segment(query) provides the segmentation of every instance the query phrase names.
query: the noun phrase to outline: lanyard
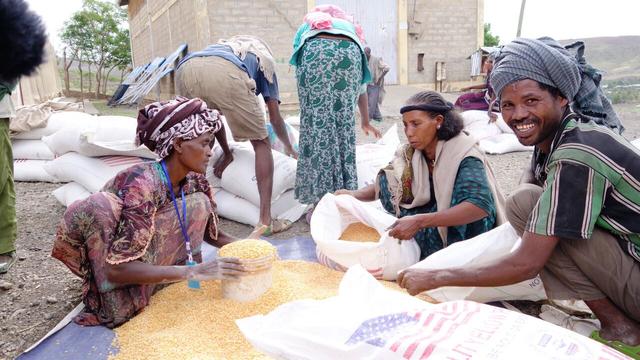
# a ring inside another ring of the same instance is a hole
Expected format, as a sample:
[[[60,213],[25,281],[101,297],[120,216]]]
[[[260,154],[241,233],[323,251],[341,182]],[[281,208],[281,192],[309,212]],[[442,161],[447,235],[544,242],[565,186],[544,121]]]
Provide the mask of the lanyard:
[[[177,215],[180,226],[185,242],[185,246],[189,262],[193,262],[193,258],[190,241],[186,226],[187,221],[186,216],[186,203],[184,193],[182,186],[180,187],[182,203],[182,218],[181,218],[176,199],[170,180],[167,168],[164,160],[162,160],[161,163],[167,182],[167,185],[169,189],[174,207]]]
[[[181,217],[177,202],[170,179],[166,164],[164,160],[161,160],[162,169],[166,178],[166,183],[169,190],[174,207],[184,239],[185,243],[185,247],[187,254],[187,265],[192,266],[196,264],[193,257],[190,240],[187,230],[187,220],[186,215],[187,211],[184,190],[182,186],[180,188],[182,204],[182,217]],[[194,280],[189,280],[188,286],[191,288],[199,288],[199,282]]]

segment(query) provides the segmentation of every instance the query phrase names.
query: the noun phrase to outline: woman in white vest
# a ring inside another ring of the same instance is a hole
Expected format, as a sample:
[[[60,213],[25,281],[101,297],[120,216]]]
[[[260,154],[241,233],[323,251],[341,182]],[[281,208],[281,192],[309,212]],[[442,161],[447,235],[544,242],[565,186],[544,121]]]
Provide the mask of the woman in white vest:
[[[474,237],[504,222],[504,199],[499,190],[488,162],[473,138],[464,133],[462,119],[451,103],[446,101],[438,92],[425,91],[413,95],[401,109],[405,133],[409,143],[400,146],[390,164],[379,172],[375,184],[358,190],[339,190],[335,194],[349,194],[362,201],[371,201],[380,199],[386,210],[399,218],[390,228],[390,235],[401,240],[415,238],[421,249],[421,259],[453,243]]]

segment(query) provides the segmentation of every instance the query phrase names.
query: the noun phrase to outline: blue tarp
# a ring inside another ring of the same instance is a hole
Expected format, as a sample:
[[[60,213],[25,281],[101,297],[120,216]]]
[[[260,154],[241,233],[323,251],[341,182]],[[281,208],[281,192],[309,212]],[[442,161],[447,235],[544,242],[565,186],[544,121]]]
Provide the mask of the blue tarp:
[[[32,350],[19,356],[18,360],[41,359],[77,360],[92,359],[107,359],[110,353],[117,353],[117,348],[111,347],[115,334],[112,330],[102,326],[84,327],[71,322],[59,331],[48,338]],[[302,236],[289,239],[265,239],[277,247],[280,259],[296,259],[317,262],[315,244],[311,238]],[[203,249],[203,256],[205,260],[214,257],[217,250],[207,244]]]

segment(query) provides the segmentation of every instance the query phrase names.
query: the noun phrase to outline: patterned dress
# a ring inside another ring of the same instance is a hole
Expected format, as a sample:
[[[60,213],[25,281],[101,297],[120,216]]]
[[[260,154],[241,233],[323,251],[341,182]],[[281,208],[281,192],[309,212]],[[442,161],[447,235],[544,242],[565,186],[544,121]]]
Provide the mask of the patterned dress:
[[[496,209],[482,161],[474,157],[466,157],[460,164],[454,185],[450,206],[452,207],[466,201],[472,203],[485,211],[489,216],[469,224],[457,226],[448,227],[447,242],[450,244],[471,238],[495,228],[496,218]],[[428,227],[420,230],[414,237],[421,249],[421,260],[443,248],[443,242],[436,227]],[[437,212],[437,206],[433,184],[433,178],[431,178],[431,201],[423,206],[407,209],[400,207],[400,217],[420,214]],[[395,215],[395,210],[391,200],[391,193],[388,188],[388,181],[384,172],[379,172],[380,190],[380,199],[385,210]]]
[[[83,279],[83,292],[84,312],[73,320],[82,325],[103,325],[112,328],[125,322],[146,306],[158,285],[134,285],[118,286],[107,279],[106,264],[118,264],[135,260],[156,265],[183,265],[187,257],[183,237],[160,163],[153,162],[133,166],[121,172],[106,185],[103,190],[69,206],[58,229],[51,256],[60,260],[75,274]],[[206,178],[201,174],[189,173],[183,184],[187,206],[187,226],[196,261],[201,261],[200,249],[206,230],[211,239],[217,239],[217,217],[214,212],[216,207]],[[180,196],[178,196],[179,208],[182,209]]]
[[[301,114],[298,167],[296,177],[295,197],[302,203],[315,204],[325,194],[340,189],[357,189],[357,180],[355,150],[355,109],[362,86],[363,73],[362,64],[362,54],[359,46],[353,41],[313,37],[307,40],[299,54],[296,71]]]

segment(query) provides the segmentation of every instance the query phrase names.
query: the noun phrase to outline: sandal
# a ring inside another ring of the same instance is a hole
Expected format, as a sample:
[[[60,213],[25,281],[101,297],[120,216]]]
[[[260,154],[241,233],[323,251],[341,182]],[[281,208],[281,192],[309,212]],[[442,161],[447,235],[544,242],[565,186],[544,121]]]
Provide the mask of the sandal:
[[[0,263],[0,274],[3,274],[8,272],[10,268],[14,265],[17,259],[16,253],[17,252],[13,251],[12,252],[1,254],[0,255],[4,256],[8,256],[10,258],[6,261]]]
[[[270,236],[276,233],[282,232],[288,230],[293,224],[291,221],[283,219],[272,219],[271,223],[270,225],[260,224],[256,225],[256,226],[252,232],[247,238],[257,239],[261,236]]]
[[[600,337],[599,331],[593,331],[590,336],[590,338],[608,346],[634,359],[640,359],[640,345],[632,346],[616,340],[606,340]]]

